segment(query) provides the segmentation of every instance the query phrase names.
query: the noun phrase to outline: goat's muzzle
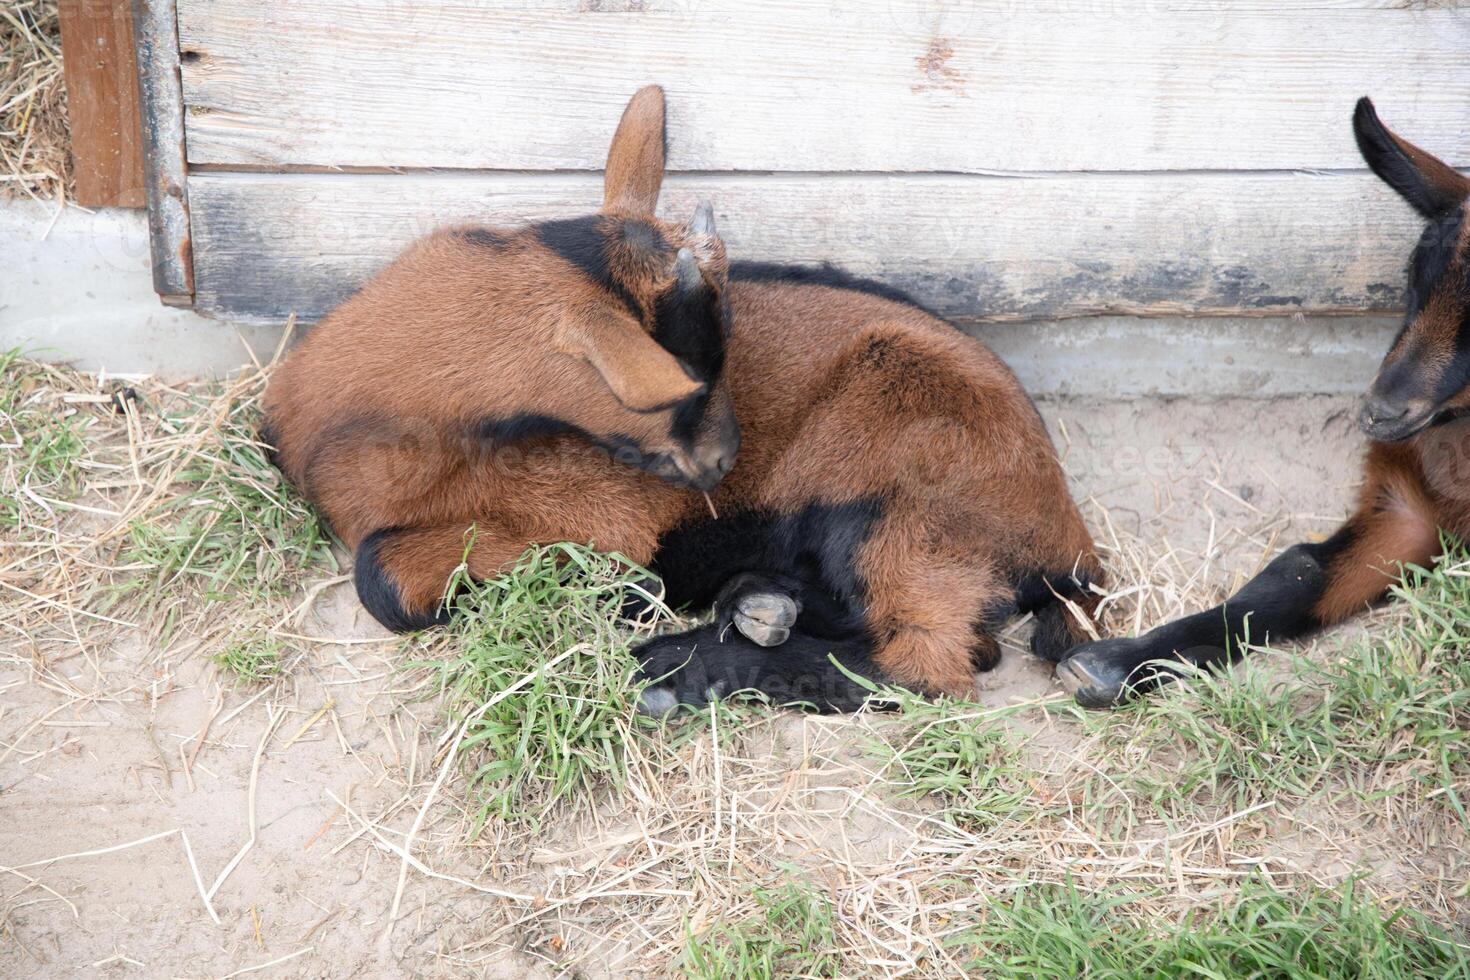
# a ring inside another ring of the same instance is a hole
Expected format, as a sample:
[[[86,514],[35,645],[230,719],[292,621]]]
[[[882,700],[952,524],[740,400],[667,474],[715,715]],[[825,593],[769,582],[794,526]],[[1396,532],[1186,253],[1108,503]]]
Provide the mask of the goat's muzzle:
[[[1435,404],[1427,401],[1416,400],[1401,402],[1371,394],[1364,401],[1358,420],[1360,429],[1373,440],[1383,442],[1397,442],[1410,438],[1429,426],[1435,419],[1437,413]]]

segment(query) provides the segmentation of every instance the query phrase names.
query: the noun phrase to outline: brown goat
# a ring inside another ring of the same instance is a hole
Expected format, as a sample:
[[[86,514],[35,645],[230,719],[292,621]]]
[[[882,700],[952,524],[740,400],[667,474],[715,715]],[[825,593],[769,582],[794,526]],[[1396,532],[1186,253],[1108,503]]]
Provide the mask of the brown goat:
[[[1470,179],[1384,127],[1367,97],[1358,102],[1352,122],[1359,147],[1369,167],[1427,220],[1428,225],[1409,261],[1405,321],[1375,380],[1358,421],[1371,440],[1355,513],[1328,541],[1291,546],[1221,606],[1162,626],[1141,637],[1103,640],[1078,648],[1058,668],[1058,679],[1087,707],[1105,707],[1174,676],[1171,662],[1215,668],[1239,657],[1248,644],[1288,639],[1340,622],[1384,598],[1405,565],[1430,566],[1440,551],[1440,529],[1470,540],[1470,218],[1467,214]]]
[[[511,229],[458,228],[437,232],[414,246],[319,324],[279,367],[266,394],[266,434],[286,475],[315,502],[355,557],[355,580],[363,604],[390,629],[410,631],[442,621],[445,583],[463,559],[473,577],[490,577],[534,542],[578,541],[622,554],[662,575],[670,603],[716,606],[718,622],[641,647],[645,710],[660,713],[746,687],[827,710],[855,707],[867,692],[835,667],[934,693],[962,693],[1000,657],[993,630],[1017,611],[1038,611],[1034,650],[1053,659],[1082,637],[1055,599],[1060,593],[1089,608],[1085,583],[1100,578],[1100,566],[1042,422],[1015,378],[986,347],[895,291],[833,270],[728,262],[707,203],[687,226],[658,221],[653,214],[664,171],[664,99],[650,86],[630,101],[611,146],[602,214]],[[714,517],[698,490],[713,492]]]

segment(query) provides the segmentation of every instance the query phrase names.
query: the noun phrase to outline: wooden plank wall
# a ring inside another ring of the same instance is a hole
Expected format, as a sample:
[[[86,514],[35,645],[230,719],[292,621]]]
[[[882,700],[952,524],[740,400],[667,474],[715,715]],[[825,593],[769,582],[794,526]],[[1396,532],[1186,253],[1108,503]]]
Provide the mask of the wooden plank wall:
[[[890,281],[956,318],[1010,320],[1101,313],[1355,312],[1391,304],[1401,286],[1403,262],[1421,224],[1397,198],[1379,192],[1375,177],[1244,174],[1237,175],[1093,176],[1038,181],[935,175],[726,176],[674,175],[665,184],[663,211],[687,216],[700,196],[719,202],[716,218],[731,255],[807,263],[837,257],[848,270]],[[208,175],[191,179],[198,301],[205,309],[248,310],[270,318],[322,314],[402,247],[436,226],[476,220],[496,224],[595,211],[602,201],[599,175],[535,175]]]
[[[1393,307],[1414,218],[1363,170],[1348,124],[1354,98],[1372,93],[1386,121],[1461,167],[1470,163],[1470,4],[1392,0],[1088,0],[851,0],[798,4],[777,0],[529,0],[362,3],[358,0],[177,0],[199,307],[211,313],[317,317],[415,235],[441,222],[511,222],[591,210],[607,144],[625,99],[641,84],[662,82],[669,96],[671,175],[664,210],[685,214],[697,193],[711,196],[734,256],[807,261],[827,258],[902,285],[960,319],[1032,319],[1120,311],[1144,313],[1349,312]]]

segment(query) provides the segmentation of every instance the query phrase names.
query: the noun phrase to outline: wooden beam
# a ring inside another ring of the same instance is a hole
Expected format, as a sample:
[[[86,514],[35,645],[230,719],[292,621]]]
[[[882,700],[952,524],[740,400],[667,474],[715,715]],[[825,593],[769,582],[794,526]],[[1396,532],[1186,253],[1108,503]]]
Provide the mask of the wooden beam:
[[[1085,175],[1016,179],[966,175],[674,175],[667,180],[660,212],[674,221],[688,218],[698,198],[712,199],[731,258],[817,264],[823,259],[902,288],[945,315],[964,320],[1038,320],[1089,315],[1352,313],[1391,309],[1401,303],[1404,259],[1423,226],[1418,216],[1373,175],[1312,176],[1287,174]],[[601,177],[589,174],[219,174],[195,174],[190,181],[199,287],[197,309],[217,316],[281,322],[292,312],[316,320],[414,240],[443,224],[505,225],[593,212],[601,205]]]
[[[182,95],[180,84],[177,18],[174,0],[132,0],[137,44],[138,81],[144,150],[145,174],[154,288],[166,306],[192,306],[194,290],[193,258]]]
[[[112,0],[59,0],[59,13],[77,203],[90,207],[142,207],[145,202],[143,159],[131,10],[129,4]]]

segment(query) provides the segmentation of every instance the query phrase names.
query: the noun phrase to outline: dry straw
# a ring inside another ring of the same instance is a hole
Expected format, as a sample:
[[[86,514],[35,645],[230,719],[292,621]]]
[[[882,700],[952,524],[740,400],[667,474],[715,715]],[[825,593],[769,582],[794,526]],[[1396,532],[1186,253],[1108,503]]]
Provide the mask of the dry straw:
[[[488,762],[477,720],[511,701],[577,697],[576,690],[542,683],[583,657],[570,643],[470,703],[449,698],[442,671],[401,669],[410,661],[450,661],[469,647],[454,633],[405,642],[359,631],[323,606],[351,606],[343,577],[310,513],[265,462],[253,432],[263,372],[252,370],[222,384],[173,386],[146,378],[127,381],[138,397],[112,404],[119,382],[11,357],[0,407],[0,513],[0,661],[31,690],[24,709],[9,710],[0,766],[26,779],[66,744],[54,726],[122,715],[148,726],[146,677],[172,692],[195,686],[199,710],[157,754],[157,778],[182,770],[189,786],[230,759],[249,790],[219,857],[184,853],[206,909],[244,908],[242,867],[264,861],[257,819],[308,742],[341,760],[303,840],[290,843],[293,863],[326,868],[349,861],[378,883],[374,907],[290,923],[291,944],[261,955],[261,969],[297,960],[322,973],[344,929],[367,949],[373,936],[426,972],[540,961],[553,973],[759,975],[768,960],[775,975],[936,977],[1001,971],[973,963],[982,937],[1038,901],[1066,904],[1066,889],[1128,900],[1117,912],[1118,936],[1230,910],[1265,886],[1294,897],[1368,873],[1365,896],[1452,924],[1466,916],[1466,823],[1453,802],[1470,796],[1470,764],[1454,733],[1468,715],[1435,678],[1457,668],[1444,647],[1426,667],[1399,638],[1459,628],[1438,606],[1405,604],[1368,622],[1372,638],[1405,661],[1364,660],[1340,639],[1300,663],[1274,656],[1216,688],[1203,683],[1112,716],[1076,713],[1023,652],[1024,624],[1006,634],[1007,660],[1042,678],[1025,697],[981,706],[902,702],[901,709],[833,719],[731,704],[652,729],[630,714],[613,719],[620,777],[589,777],[549,808],[528,789],[524,808],[485,820],[473,773]],[[1100,508],[1089,515],[1113,572],[1103,629],[1127,632],[1215,600],[1232,581],[1204,572],[1217,551],[1269,555],[1286,516],[1236,508],[1200,554],[1128,532]],[[54,903],[61,923],[82,903],[54,875],[157,838],[119,833],[3,870],[21,885],[0,897],[0,918],[39,899]],[[254,642],[277,658],[280,670],[238,685],[214,659],[226,647],[249,657]],[[461,922],[424,915],[426,897],[476,903]],[[1205,481],[1160,491],[1223,500]],[[573,721],[608,705],[562,705]],[[606,626],[583,639],[616,652]],[[1392,685],[1370,693],[1354,677]]]
[[[56,0],[10,0],[0,7],[0,195],[27,195],[36,199],[69,199],[72,189],[65,87],[62,74],[62,52]]]

